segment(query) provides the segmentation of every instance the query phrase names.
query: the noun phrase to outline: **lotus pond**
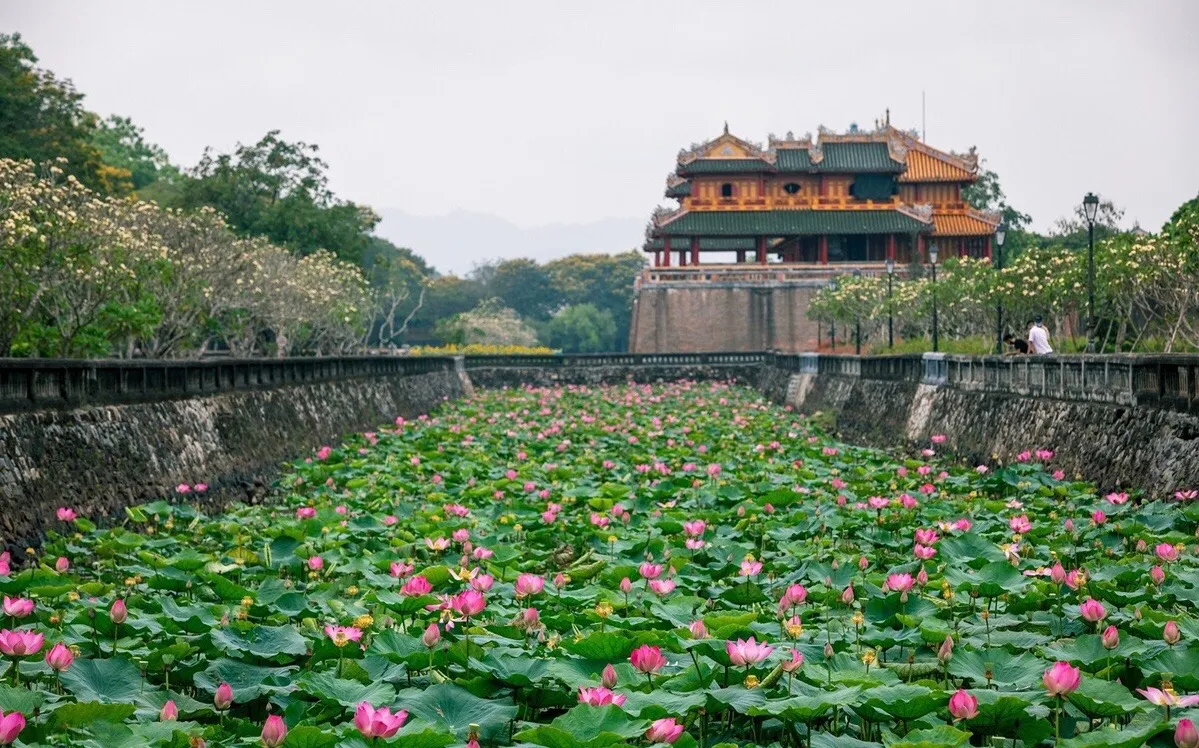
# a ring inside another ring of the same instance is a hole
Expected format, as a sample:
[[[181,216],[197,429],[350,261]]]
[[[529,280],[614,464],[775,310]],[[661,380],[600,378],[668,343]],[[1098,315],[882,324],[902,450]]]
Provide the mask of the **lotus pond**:
[[[1055,469],[1050,445],[1033,445],[1014,465],[963,465],[938,452],[940,439],[908,457],[837,443],[815,421],[768,403],[748,388],[682,382],[659,386],[494,391],[322,448],[287,469],[271,502],[205,517],[183,495],[131,510],[122,526],[102,530],[64,506],[37,566],[18,571],[0,560],[5,630],[0,633],[0,744],[63,746],[288,746],[294,748],[501,746],[595,748],[612,745],[868,747],[1199,745],[1192,715],[1199,690],[1199,577],[1194,540],[1199,511],[1191,491],[1168,497],[1097,493]]]

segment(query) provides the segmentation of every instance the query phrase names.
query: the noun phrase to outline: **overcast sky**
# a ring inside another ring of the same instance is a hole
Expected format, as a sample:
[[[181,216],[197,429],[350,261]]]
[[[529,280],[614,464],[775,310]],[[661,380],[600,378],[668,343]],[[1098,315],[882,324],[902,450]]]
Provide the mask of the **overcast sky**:
[[[278,127],[286,138],[319,143],[337,194],[385,212],[427,217],[459,210],[493,215],[523,228],[622,219],[630,228],[627,246],[637,244],[643,222],[662,198],[663,181],[680,147],[717,135],[726,119],[735,135],[762,142],[768,134],[872,124],[888,106],[897,127],[921,127],[921,91],[927,92],[927,142],[960,151],[974,145],[1000,177],[1010,200],[1044,229],[1092,190],[1109,197],[1148,228],[1157,229],[1177,205],[1199,192],[1199,43],[1199,3],[1194,0],[973,2],[921,0],[835,3],[505,2],[224,2],[3,0],[0,28],[22,32],[45,66],[75,82],[93,111],[130,116],[181,165],[193,165],[206,145],[223,151]]]

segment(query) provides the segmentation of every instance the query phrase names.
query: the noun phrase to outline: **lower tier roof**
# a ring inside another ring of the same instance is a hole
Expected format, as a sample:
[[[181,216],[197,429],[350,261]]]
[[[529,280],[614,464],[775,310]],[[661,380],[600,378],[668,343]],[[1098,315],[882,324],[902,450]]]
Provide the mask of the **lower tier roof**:
[[[675,236],[742,237],[765,236],[773,237],[822,234],[868,234],[929,232],[933,225],[894,210],[765,210],[761,211],[690,211],[654,229],[654,236]]]

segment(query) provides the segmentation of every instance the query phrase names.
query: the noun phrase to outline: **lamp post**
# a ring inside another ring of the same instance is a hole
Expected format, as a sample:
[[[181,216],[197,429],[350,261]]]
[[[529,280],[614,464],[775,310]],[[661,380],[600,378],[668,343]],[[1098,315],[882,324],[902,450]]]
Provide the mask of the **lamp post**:
[[[830,333],[831,349],[835,354],[836,348],[835,317],[830,317]],[[835,277],[829,279],[828,284],[828,288],[831,292],[835,292],[837,289],[837,282]]]
[[[1095,277],[1094,254],[1094,229],[1099,203],[1099,199],[1095,194],[1088,192],[1083,201],[1084,212],[1088,225],[1088,312],[1087,335],[1087,352],[1095,352],[1095,334],[1096,330],[1095,305]]]
[[[893,336],[893,320],[892,297],[892,284],[895,266],[894,258],[886,258],[886,270],[888,278],[887,289],[888,329],[888,349],[892,350],[894,345]]]
[[[860,309],[855,303],[855,355],[861,356],[861,336],[860,313]],[[856,280],[861,278],[861,269],[855,268],[853,272],[853,276]]]
[[[999,286],[1001,279],[998,272],[1002,270],[1003,262],[1003,247],[1006,231],[1006,225],[1002,223],[997,227],[995,234],[996,250],[995,260],[996,280],[997,285],[996,292],[997,331],[996,350],[996,355],[1003,355],[1003,315],[1002,298]]]
[[[932,278],[932,346],[934,354],[939,351],[938,311],[936,293],[936,275],[938,255],[938,247],[934,244],[930,244],[928,252],[931,264]]]

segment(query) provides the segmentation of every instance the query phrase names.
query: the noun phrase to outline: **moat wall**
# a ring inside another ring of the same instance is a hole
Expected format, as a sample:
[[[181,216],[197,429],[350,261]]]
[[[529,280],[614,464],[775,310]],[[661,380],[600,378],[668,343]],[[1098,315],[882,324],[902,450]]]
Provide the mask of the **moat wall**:
[[[445,400],[458,398],[469,392],[469,380],[459,372],[449,370],[398,376],[370,376],[146,402],[32,410],[0,415],[0,538],[4,547],[18,550],[34,543],[54,521],[56,507],[68,504],[95,521],[120,514],[125,506],[173,496],[178,483],[205,483],[210,487],[202,502],[213,507],[234,500],[257,500],[281,465],[345,434],[389,424],[398,416],[413,417],[427,412]]]
[[[1158,495],[1199,486],[1199,416],[1145,405],[1135,406],[962,390],[952,387],[827,375],[770,371],[768,367],[760,380],[767,396],[808,415],[821,411],[833,417],[837,434],[846,442],[881,447],[924,448],[934,433],[948,437],[941,449],[972,463],[1011,462],[1022,450],[1054,449],[1053,464],[1071,476],[1079,476],[1097,483],[1101,489],[1142,489]]]

